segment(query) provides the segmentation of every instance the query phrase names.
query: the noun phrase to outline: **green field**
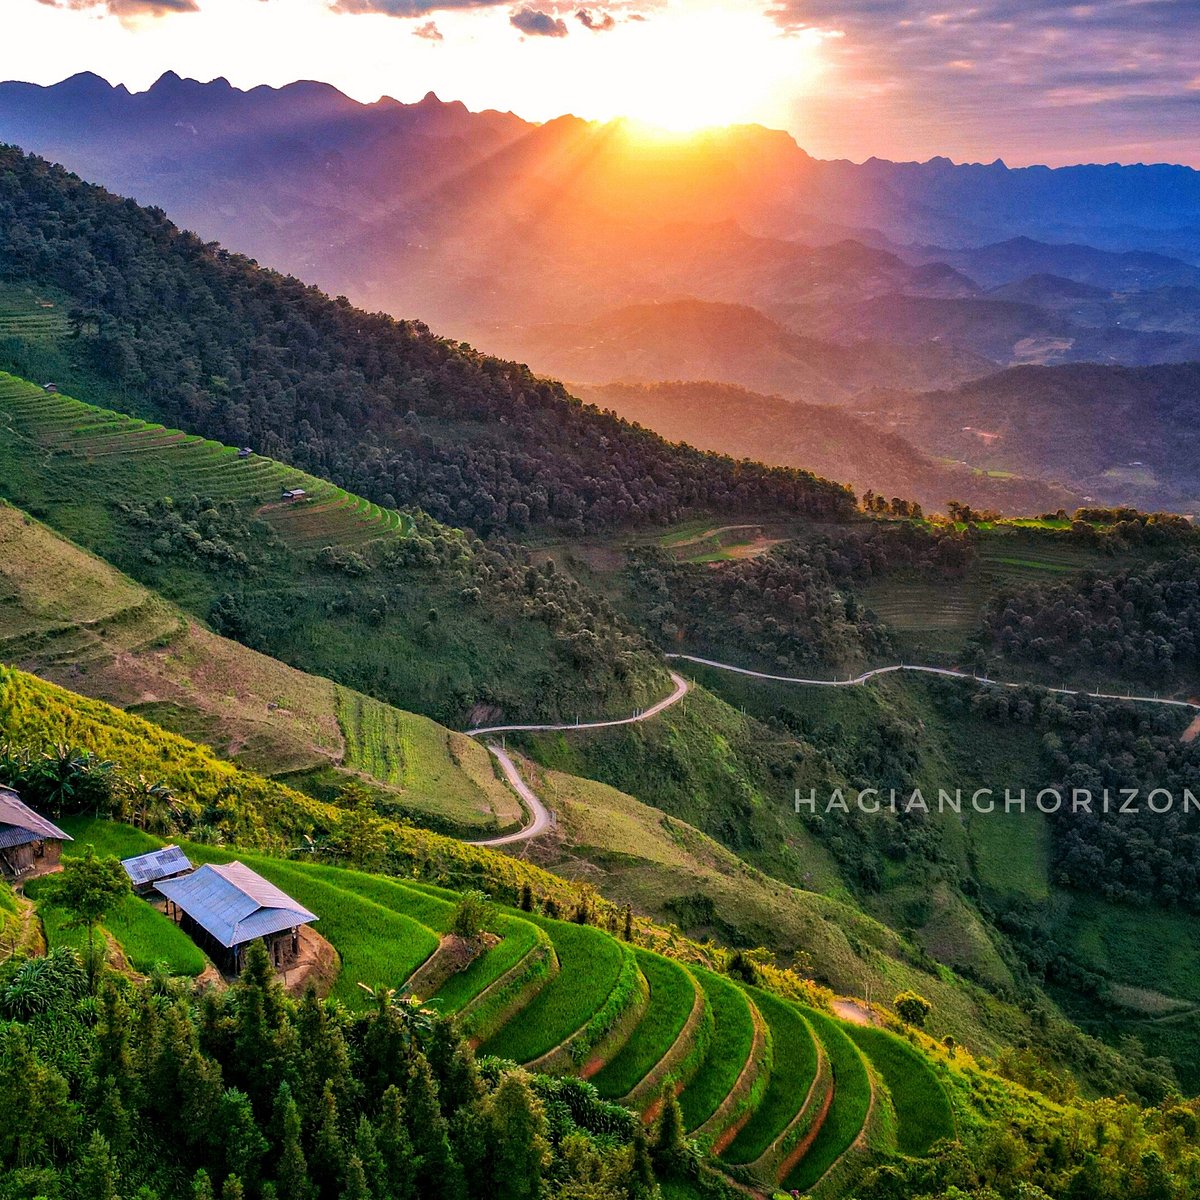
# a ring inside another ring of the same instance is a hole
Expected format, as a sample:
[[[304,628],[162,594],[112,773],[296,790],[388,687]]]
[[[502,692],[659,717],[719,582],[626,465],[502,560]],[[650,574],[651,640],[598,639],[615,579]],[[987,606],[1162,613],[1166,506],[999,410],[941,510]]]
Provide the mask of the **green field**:
[[[713,1115],[733,1089],[751,1053],[754,1031],[751,1003],[746,993],[725,978],[699,968],[693,971],[704,992],[714,1016],[714,1033],[708,1052],[696,1075],[678,1096],[687,1130],[696,1130]]]
[[[761,1102],[752,1117],[723,1152],[722,1157],[732,1163],[749,1163],[760,1157],[783,1132],[800,1111],[816,1073],[818,1062],[816,1045],[811,1028],[797,1008],[768,993],[756,990],[750,994],[772,1033],[773,1065],[769,1082]]]
[[[784,1181],[784,1188],[804,1192],[811,1188],[841,1157],[851,1146],[864,1126],[872,1099],[871,1082],[862,1056],[839,1022],[810,1009],[805,1015],[825,1048],[833,1069],[834,1097],[826,1118],[806,1155],[792,1170]]]
[[[846,1026],[845,1030],[871,1062],[891,1094],[897,1117],[896,1137],[899,1150],[908,1155],[924,1155],[939,1139],[951,1139],[956,1135],[953,1114],[945,1091],[931,1068],[927,1059],[899,1037],[886,1031],[869,1027]]]
[[[601,1008],[617,983],[623,961],[622,945],[605,934],[588,926],[536,917],[531,919],[549,933],[559,960],[560,970],[544,987],[516,1021],[510,1023],[479,1049],[482,1054],[492,1054],[522,1063],[530,1062],[547,1053],[586,1025],[591,1017]]]
[[[193,977],[205,970],[206,959],[195,943],[167,917],[141,898],[129,896],[106,918],[99,936],[107,934],[117,943],[132,969],[145,975],[164,963],[169,974]],[[70,947],[82,952],[87,946],[86,930],[71,927],[69,916],[53,902],[53,877],[43,877],[28,884],[25,891],[35,902],[50,948]]]
[[[694,1006],[695,992],[689,973],[677,963],[648,951],[636,950],[637,962],[650,987],[650,1007],[625,1046],[591,1081],[604,1097],[615,1099],[624,1096],[645,1078],[678,1038]]]

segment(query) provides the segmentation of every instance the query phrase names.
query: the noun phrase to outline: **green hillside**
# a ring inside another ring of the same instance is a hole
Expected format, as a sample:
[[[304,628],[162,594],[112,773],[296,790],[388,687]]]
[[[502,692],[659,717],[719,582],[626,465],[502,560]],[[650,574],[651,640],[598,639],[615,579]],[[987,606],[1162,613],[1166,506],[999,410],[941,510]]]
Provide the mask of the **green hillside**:
[[[133,712],[209,747],[220,755],[259,773],[285,778],[328,799],[343,784],[361,780],[372,787],[387,810],[435,828],[477,835],[516,827],[522,818],[517,798],[495,775],[487,751],[475,741],[424,718],[303,673],[204,628],[197,621],[13,507],[0,503],[0,659]]]
[[[471,713],[532,717],[586,711],[629,710],[665,692],[665,675],[639,639],[600,602],[554,575],[528,576],[513,552],[489,547],[417,514],[387,510],[278,462],[91,406],[7,376],[0,376],[0,423],[9,433],[0,444],[0,494],[212,628],[298,668],[452,724],[465,724]],[[300,500],[281,501],[285,488],[305,490]]]

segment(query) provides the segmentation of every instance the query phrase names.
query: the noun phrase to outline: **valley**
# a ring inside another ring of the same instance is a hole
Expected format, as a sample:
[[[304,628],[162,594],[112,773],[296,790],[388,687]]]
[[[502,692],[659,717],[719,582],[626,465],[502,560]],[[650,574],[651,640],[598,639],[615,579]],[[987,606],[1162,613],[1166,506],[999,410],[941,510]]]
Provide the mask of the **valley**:
[[[169,73],[140,93],[86,73],[49,86],[1,81],[0,182],[0,1102],[0,1200],[1190,1200],[1200,1189],[1200,830],[1192,804],[1042,807],[1043,795],[1191,795],[1200,763],[1200,562],[1192,449],[1200,333],[1200,173],[1163,165],[1051,167],[815,159],[789,133],[749,123],[670,133],[629,118],[540,120],[438,100],[363,102],[322,81],[250,88]],[[620,47],[643,22],[626,9],[492,13],[523,54]],[[473,11],[374,12],[336,4],[321,19],[408,30],[440,56]],[[209,14],[201,3],[94,11],[129,37]],[[819,804],[863,795],[922,796],[922,804]],[[992,808],[934,803],[942,793],[996,797]],[[796,48],[782,10],[757,15]]]

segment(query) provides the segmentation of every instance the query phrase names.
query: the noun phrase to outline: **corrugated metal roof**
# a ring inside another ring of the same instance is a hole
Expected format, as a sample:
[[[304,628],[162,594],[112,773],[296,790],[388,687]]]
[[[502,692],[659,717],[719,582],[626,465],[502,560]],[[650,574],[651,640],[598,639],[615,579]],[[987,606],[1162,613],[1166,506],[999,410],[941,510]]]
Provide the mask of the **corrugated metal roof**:
[[[42,840],[42,835],[30,831],[13,825],[0,825],[0,850],[13,848]]]
[[[171,845],[155,851],[122,860],[122,864],[132,883],[137,886],[174,876],[191,870],[192,864],[181,849]]]
[[[319,919],[261,876],[240,862],[219,865],[206,864],[190,875],[156,883],[157,890],[175,903],[223,946],[230,947]]]
[[[17,793],[8,788],[0,787],[0,826],[12,826],[36,835],[30,840],[49,839],[68,841],[74,840],[48,820],[40,816],[20,799]]]

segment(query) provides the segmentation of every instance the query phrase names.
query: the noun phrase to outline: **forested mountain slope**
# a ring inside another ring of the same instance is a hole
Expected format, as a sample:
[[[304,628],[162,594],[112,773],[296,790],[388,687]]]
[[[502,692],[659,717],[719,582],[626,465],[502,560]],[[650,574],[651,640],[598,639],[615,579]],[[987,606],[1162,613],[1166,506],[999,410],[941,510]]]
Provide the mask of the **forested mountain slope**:
[[[29,374],[57,374],[88,396],[291,462],[388,506],[415,504],[439,519],[485,531],[550,526],[578,532],[658,522],[717,507],[838,514],[852,502],[846,490],[797,470],[769,469],[683,448],[570,399],[560,385],[536,379],[525,369],[436,337],[422,325],[367,313],[176,230],[159,211],[140,208],[12,148],[0,151],[0,251],[5,281],[60,291],[77,335],[49,350],[4,342],[0,355]]]

